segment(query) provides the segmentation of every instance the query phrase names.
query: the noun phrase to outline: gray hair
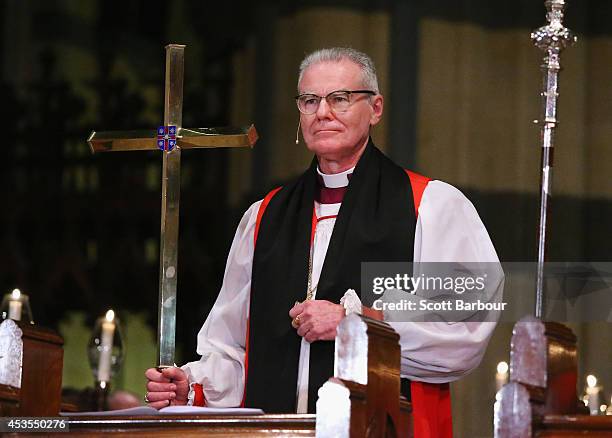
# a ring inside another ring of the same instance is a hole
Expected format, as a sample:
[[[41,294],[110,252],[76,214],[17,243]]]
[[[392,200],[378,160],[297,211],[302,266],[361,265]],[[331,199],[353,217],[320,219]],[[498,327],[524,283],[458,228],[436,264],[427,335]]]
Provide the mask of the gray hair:
[[[371,58],[366,54],[352,48],[340,47],[335,47],[317,50],[307,55],[302,61],[299,68],[298,87],[299,94],[299,84],[303,77],[305,71],[312,65],[323,62],[340,62],[343,60],[348,60],[354,63],[360,67],[362,74],[362,78],[363,86],[379,94],[378,81],[375,67]]]

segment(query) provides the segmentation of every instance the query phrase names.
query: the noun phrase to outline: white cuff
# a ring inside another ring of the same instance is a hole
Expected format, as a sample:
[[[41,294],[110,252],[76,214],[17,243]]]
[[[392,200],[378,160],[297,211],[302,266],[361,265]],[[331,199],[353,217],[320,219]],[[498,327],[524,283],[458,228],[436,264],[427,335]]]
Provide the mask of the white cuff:
[[[348,289],[340,300],[340,304],[344,307],[345,311],[345,315],[348,315],[352,313],[356,313],[361,314],[362,312],[362,303],[359,297],[353,289]]]
[[[194,401],[195,397],[195,392],[194,388],[195,382],[191,382],[189,385],[189,390],[187,404],[189,406],[193,406]]]

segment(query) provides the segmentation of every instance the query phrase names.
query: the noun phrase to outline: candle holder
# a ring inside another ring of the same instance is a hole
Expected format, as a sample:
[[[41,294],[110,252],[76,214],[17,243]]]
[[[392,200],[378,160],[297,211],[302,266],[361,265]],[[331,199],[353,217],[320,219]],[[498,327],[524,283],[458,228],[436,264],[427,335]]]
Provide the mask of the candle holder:
[[[124,353],[122,335],[118,318],[116,318],[113,310],[109,310],[106,315],[97,319],[93,332],[88,345],[88,356],[95,382],[96,403],[98,411],[106,409],[106,401],[110,388],[112,377],[117,374],[122,364]]]
[[[3,320],[8,319],[19,321],[26,321],[32,324],[34,324],[28,296],[20,291],[19,289],[15,289],[11,292],[4,295],[0,308],[0,314]]]

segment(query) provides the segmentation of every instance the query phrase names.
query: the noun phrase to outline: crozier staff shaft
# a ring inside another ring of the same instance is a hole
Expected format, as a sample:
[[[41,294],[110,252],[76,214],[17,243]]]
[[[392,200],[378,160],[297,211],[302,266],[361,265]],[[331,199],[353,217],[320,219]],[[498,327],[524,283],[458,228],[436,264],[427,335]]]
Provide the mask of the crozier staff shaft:
[[[576,42],[577,38],[570,30],[564,27],[562,23],[566,0],[546,0],[545,4],[549,24],[532,32],[531,37],[536,47],[546,52],[541,66],[543,73],[542,112],[542,119],[536,122],[541,124],[541,149],[542,147],[538,241],[538,257],[536,283],[536,291],[535,314],[536,318],[542,318],[544,310],[544,264],[546,257],[548,214],[552,184],[554,135],[557,123],[558,87],[559,73],[561,69],[560,62],[560,53],[566,47]]]

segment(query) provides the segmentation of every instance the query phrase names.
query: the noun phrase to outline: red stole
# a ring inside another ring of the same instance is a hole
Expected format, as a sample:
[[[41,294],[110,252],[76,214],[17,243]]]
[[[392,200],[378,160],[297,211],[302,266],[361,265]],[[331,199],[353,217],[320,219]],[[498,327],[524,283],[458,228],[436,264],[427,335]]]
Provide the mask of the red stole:
[[[452,438],[452,424],[450,391],[448,383],[440,384],[434,384],[415,381],[411,381],[411,399],[413,410],[414,438]],[[412,184],[415,209],[418,218],[418,211],[423,193],[430,179],[410,171],[406,170]]]

